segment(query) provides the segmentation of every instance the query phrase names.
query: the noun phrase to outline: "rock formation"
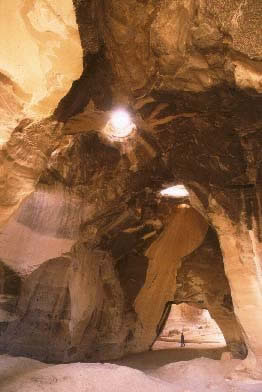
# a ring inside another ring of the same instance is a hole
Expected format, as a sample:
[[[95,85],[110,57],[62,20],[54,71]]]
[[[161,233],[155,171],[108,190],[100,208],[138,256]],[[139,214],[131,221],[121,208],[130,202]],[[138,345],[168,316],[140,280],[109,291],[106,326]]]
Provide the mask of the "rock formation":
[[[99,1],[65,0],[62,8],[59,1],[42,0],[38,2],[17,0],[0,6],[2,53],[0,63],[1,120],[0,181],[0,257],[2,261],[0,280],[1,293],[12,296],[13,304],[0,320],[0,346],[3,351],[50,361],[106,360],[149,348],[159,332],[159,325],[167,302],[182,303],[187,302],[208,310],[223,332],[229,348],[236,356],[248,354],[243,366],[256,376],[262,375],[262,349],[260,336],[262,307],[261,283],[262,231],[262,166],[261,105],[262,82],[261,1],[176,0],[161,2],[153,0]],[[112,111],[120,106],[128,110],[137,131],[122,140],[109,136],[104,130]],[[176,199],[160,197],[160,189],[182,183],[190,195]]]
[[[177,289],[175,295],[175,303],[187,303],[195,306],[201,309],[207,309],[222,331],[228,346],[236,357],[245,357],[246,351],[241,331],[235,317],[231,296],[230,288],[224,272],[223,260],[217,238],[215,233],[210,227],[204,241],[199,248],[183,259],[182,265],[178,271],[177,278]]]

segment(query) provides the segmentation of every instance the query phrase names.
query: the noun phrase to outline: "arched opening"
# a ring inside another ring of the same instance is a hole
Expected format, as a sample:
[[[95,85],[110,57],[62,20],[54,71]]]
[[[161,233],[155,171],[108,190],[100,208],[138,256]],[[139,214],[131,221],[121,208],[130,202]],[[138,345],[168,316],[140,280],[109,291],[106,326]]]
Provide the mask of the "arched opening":
[[[226,342],[222,332],[216,322],[211,316],[208,310],[199,308],[185,303],[177,305],[171,302],[167,306],[164,314],[159,325],[159,334],[154,343],[152,349],[155,350],[171,349],[181,351],[177,354],[184,359],[188,359],[202,355],[203,350],[207,350],[210,357],[219,358],[221,354],[226,348]],[[181,333],[183,332],[185,340],[185,345],[184,354],[181,350]]]

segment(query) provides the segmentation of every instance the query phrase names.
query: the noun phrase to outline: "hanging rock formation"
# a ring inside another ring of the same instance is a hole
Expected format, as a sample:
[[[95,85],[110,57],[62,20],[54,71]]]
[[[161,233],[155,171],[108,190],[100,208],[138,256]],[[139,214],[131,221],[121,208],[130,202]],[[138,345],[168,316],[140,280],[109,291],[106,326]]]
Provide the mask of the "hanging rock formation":
[[[261,105],[262,80],[261,1],[175,0],[162,2],[137,0],[117,1],[65,1],[62,8],[59,1],[16,1],[0,6],[4,20],[0,28],[4,55],[0,58],[1,126],[0,177],[0,255],[5,267],[14,270],[14,284],[22,287],[16,293],[18,301],[1,331],[0,344],[2,350],[49,361],[100,360],[118,357],[126,353],[148,349],[157,335],[160,320],[167,301],[186,302],[188,296],[198,291],[195,304],[208,310],[217,321],[233,354],[243,355],[246,347],[249,353],[242,367],[259,378],[262,373],[261,319],[262,309],[261,282],[262,128]],[[120,105],[128,109],[137,128],[133,135],[123,140],[110,139],[104,130],[112,110]],[[165,199],[158,194],[162,187],[184,183],[191,198]],[[5,287],[6,274],[1,274],[1,287]],[[16,44],[23,37],[23,50]]]

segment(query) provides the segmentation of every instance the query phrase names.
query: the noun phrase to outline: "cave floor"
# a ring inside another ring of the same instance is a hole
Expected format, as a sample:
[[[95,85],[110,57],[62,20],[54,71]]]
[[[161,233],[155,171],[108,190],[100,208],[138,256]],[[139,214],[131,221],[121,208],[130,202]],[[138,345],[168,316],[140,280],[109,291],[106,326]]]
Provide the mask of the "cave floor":
[[[229,377],[241,361],[237,360],[220,361],[208,358],[196,358],[192,360],[181,361],[180,358],[189,359],[190,355],[203,355],[204,351],[210,355],[219,355],[223,348],[211,348],[187,347],[183,349],[167,349],[153,350],[149,352],[130,356],[114,363],[77,363],[54,365],[47,364],[27,358],[19,357],[12,357],[8,355],[0,355],[0,392],[7,392],[247,392],[262,392],[262,381],[250,379],[233,380]]]
[[[167,342],[158,340],[154,345],[151,351],[128,355],[120,360],[112,362],[121,365],[126,366],[143,371],[146,370],[155,369],[168,364],[180,361],[187,361],[203,357],[218,360],[221,358],[221,354],[228,349],[224,344],[216,343],[190,343],[186,344],[186,347],[181,348],[179,342]]]

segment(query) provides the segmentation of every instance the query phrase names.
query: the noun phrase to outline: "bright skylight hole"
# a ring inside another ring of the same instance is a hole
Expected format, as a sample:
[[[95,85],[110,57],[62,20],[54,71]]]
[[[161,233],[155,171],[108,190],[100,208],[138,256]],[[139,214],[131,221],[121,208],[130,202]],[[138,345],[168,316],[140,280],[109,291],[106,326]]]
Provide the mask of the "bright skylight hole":
[[[112,137],[121,138],[129,136],[134,129],[135,129],[135,125],[132,121],[129,114],[125,110],[121,109],[115,110],[117,111],[112,112],[111,118],[109,122],[110,133]]]
[[[112,113],[111,122],[114,128],[121,129],[127,127],[131,122],[129,114],[126,111],[122,110],[118,110]]]
[[[185,187],[182,185],[177,185],[175,186],[169,187],[165,189],[163,189],[160,193],[162,196],[178,198],[181,197],[185,197],[189,196],[189,194]]]

